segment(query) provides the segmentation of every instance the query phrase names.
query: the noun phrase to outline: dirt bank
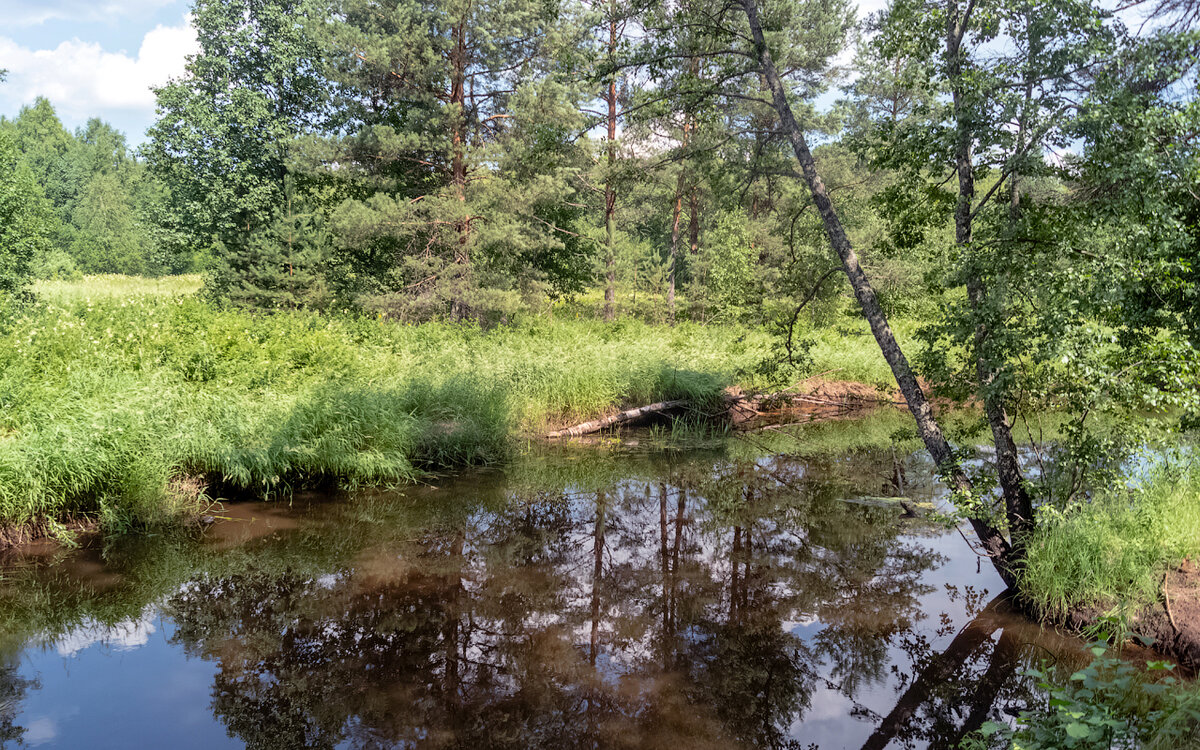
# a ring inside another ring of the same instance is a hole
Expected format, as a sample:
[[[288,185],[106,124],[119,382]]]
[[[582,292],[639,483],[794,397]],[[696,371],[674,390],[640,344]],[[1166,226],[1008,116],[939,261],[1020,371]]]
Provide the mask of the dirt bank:
[[[1200,673],[1200,565],[1189,558],[1167,572],[1159,592],[1159,600],[1151,605],[1142,607],[1130,615],[1128,625],[1132,634],[1153,639],[1152,649],[1192,674]],[[1080,606],[1054,623],[1080,633],[1095,626],[1109,609],[1094,606]]]

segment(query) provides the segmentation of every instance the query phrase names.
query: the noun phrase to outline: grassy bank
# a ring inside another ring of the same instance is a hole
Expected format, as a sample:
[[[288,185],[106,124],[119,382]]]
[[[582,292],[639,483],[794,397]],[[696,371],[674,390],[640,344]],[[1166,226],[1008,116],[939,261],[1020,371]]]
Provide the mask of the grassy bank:
[[[1137,483],[1105,492],[1064,512],[1041,510],[1038,528],[1030,544],[1028,562],[1021,586],[1041,612],[1058,617],[1079,606],[1116,607],[1122,605],[1136,607],[1158,601],[1165,571],[1189,556],[1200,559],[1200,465],[1192,458],[1179,458],[1159,464]]]
[[[163,509],[174,480],[199,475],[219,479],[230,488],[265,494],[300,483],[334,479],[345,484],[404,482],[428,468],[487,462],[503,457],[513,436],[580,419],[622,404],[686,397],[702,405],[731,382],[755,383],[750,367],[771,354],[767,336],[729,327],[663,326],[538,318],[491,330],[443,324],[407,326],[346,315],[332,317],[304,312],[263,315],[214,308],[191,295],[186,281],[157,282],[147,291],[124,290],[120,281],[87,279],[78,286],[43,287],[38,304],[4,312],[0,341],[0,524],[84,514],[117,524],[150,519]]]

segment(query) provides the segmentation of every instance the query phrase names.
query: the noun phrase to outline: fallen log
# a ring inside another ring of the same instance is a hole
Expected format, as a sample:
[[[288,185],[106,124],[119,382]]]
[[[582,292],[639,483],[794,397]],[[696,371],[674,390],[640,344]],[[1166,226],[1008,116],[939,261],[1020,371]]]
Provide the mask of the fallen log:
[[[577,437],[594,433],[613,425],[637,420],[683,407],[689,403],[686,399],[660,402],[631,409],[598,419],[581,423],[564,429],[548,433],[546,437],[551,439],[569,437]]]

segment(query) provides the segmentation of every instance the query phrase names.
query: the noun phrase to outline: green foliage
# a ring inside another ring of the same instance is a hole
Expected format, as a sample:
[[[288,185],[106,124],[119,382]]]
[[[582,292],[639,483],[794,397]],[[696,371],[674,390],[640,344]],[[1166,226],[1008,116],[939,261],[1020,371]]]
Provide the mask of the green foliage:
[[[1182,457],[1156,463],[1138,483],[1125,487],[1117,487],[1061,510],[1046,506],[1039,510],[1037,530],[1029,541],[1028,558],[1020,583],[1023,594],[1047,615],[1061,615],[1080,605],[1108,607],[1120,605],[1134,608],[1157,601],[1165,572],[1188,556],[1200,556],[1200,472],[1193,459]]]
[[[16,146],[8,133],[0,129],[0,293],[11,294],[20,290],[29,281],[35,260],[49,251],[52,236],[56,226],[51,209],[28,166],[19,160]]]
[[[223,248],[226,253],[247,253],[259,230],[268,232],[292,190],[303,194],[308,187],[291,185],[289,163],[294,141],[309,130],[322,97],[320,82],[314,71],[318,52],[302,26],[310,5],[303,0],[240,1],[232,2],[201,0],[192,11],[192,25],[197,29],[201,52],[189,61],[185,75],[156,90],[159,116],[144,150],[151,170],[169,189],[156,213],[163,240],[177,244],[172,254],[185,256],[199,248]],[[239,284],[253,284],[249,278],[237,280]],[[244,265],[232,260],[231,267]]]
[[[1200,698],[1191,686],[1168,674],[1173,667],[1163,662],[1149,662],[1146,671],[1123,659],[1102,640],[1089,646],[1093,659],[1086,667],[1073,672],[1056,667],[1044,669],[1027,668],[1024,675],[1035,680],[1045,696],[1045,704],[1020,712],[1016,728],[988,721],[961,745],[962,749],[994,747],[997,739],[1015,750],[1108,750],[1112,748],[1172,748],[1189,747],[1200,738]]]
[[[23,107],[12,123],[12,133],[18,149],[24,156],[24,160],[56,209],[67,205],[73,196],[71,182],[67,179],[65,159],[73,144],[72,134],[63,127],[50,101],[39,96],[32,105]]]
[[[754,278],[754,252],[750,238],[747,215],[741,211],[721,213],[709,234],[702,255],[702,271],[706,277],[706,296],[713,315],[717,319],[738,319],[746,306]]]
[[[286,204],[271,223],[254,231],[246,244],[227,248],[221,246],[217,253],[216,267],[209,277],[208,292],[220,300],[227,300],[235,304],[258,309],[293,309],[304,307],[323,309],[331,302],[325,273],[329,258],[331,242],[321,215],[316,212],[299,210],[289,194]]]
[[[579,179],[590,155],[578,137],[587,127],[579,110],[583,95],[572,72],[574,6],[515,0],[480,3],[429,3],[395,0],[381,4],[344,0],[309,28],[325,50],[325,72],[335,99],[323,138],[310,143],[309,174],[337,185],[343,198],[330,215],[336,246],[332,282],[346,299],[364,298],[369,309],[407,320],[442,318],[493,321],[511,316],[521,294],[578,292],[587,278],[594,246],[581,227],[583,187]]]
[[[627,322],[613,328],[596,322],[532,321],[486,332],[475,327],[444,324],[409,326],[356,317],[330,317],[303,311],[265,315],[213,308],[197,298],[177,295],[187,284],[164,285],[154,293],[92,296],[61,282],[41,285],[43,302],[5,318],[0,356],[0,521],[17,523],[72,514],[93,514],[113,523],[146,522],[169,507],[171,480],[200,476],[216,482],[214,492],[246,492],[269,495],[312,482],[389,484],[407,481],[432,468],[495,461],[506,455],[513,435],[556,423],[577,421],[620,404],[687,397],[701,407],[715,402],[722,388],[737,378],[740,362],[760,354],[767,340],[730,329],[665,328]]]
[[[151,239],[137,218],[131,195],[125,190],[116,175],[99,172],[87,182],[72,212],[72,222],[77,229],[69,252],[83,273],[113,273],[131,275],[147,273],[151,268]]]
[[[21,162],[27,166],[46,197],[54,217],[51,245],[33,257],[33,274],[45,278],[73,278],[83,272],[153,274],[176,266],[165,255],[149,219],[155,194],[159,188],[127,149],[124,135],[95,117],[73,135],[63,127],[49,101],[39,98],[32,106],[24,108],[8,129],[17,144]]]

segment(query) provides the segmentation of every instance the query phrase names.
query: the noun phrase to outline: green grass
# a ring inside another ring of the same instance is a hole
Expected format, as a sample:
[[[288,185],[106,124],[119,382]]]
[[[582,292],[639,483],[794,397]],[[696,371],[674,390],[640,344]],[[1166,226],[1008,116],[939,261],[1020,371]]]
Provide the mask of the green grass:
[[[330,316],[307,312],[262,314],[216,309],[188,293],[195,279],[137,280],[109,277],[39,287],[40,302],[0,314],[0,523],[14,524],[82,514],[118,524],[150,520],[169,505],[171,481],[198,474],[219,481],[220,491],[269,494],[302,484],[334,479],[345,485],[406,483],[427,469],[499,461],[507,455],[514,436],[580,420],[620,405],[687,397],[703,409],[728,383],[754,381],[742,370],[771,354],[767,335],[732,327],[658,326],[626,320],[611,324],[533,316],[494,330],[438,323],[411,326],[347,315]]]
[[[866,321],[848,318],[835,326],[819,328],[804,333],[813,342],[808,354],[812,360],[812,373],[826,373],[823,377],[832,380],[864,383],[890,390],[896,389],[896,381],[874,338]],[[903,351],[911,358],[918,352],[915,337],[916,323],[893,320],[892,325],[893,331]]]
[[[890,390],[895,388],[894,376],[882,355],[867,323],[858,315],[857,308],[847,299],[848,315],[839,314],[835,325],[813,326],[807,318],[801,318],[795,331],[796,341],[806,340],[812,344],[808,352],[811,361],[804,374],[824,373],[828,380],[860,382]],[[663,295],[643,292],[634,295],[618,291],[615,307],[618,318],[643,320],[653,323],[665,323],[667,307]],[[578,320],[600,320],[604,306],[602,289],[595,289],[569,300],[561,300],[547,304],[545,312],[559,319]],[[911,357],[917,353],[916,331],[919,324],[913,321],[894,318],[891,322],[893,330],[903,350]],[[681,320],[693,312],[686,296],[679,294],[676,301],[677,311]]]
[[[1021,581],[1022,590],[1040,610],[1049,615],[1062,615],[1077,605],[1138,606],[1157,601],[1165,572],[1188,556],[1200,556],[1200,466],[1194,458],[1178,458],[1158,465],[1146,478],[1134,486],[1112,490],[1062,512],[1048,509],[1039,512],[1038,528],[1030,543],[1028,563]]]

